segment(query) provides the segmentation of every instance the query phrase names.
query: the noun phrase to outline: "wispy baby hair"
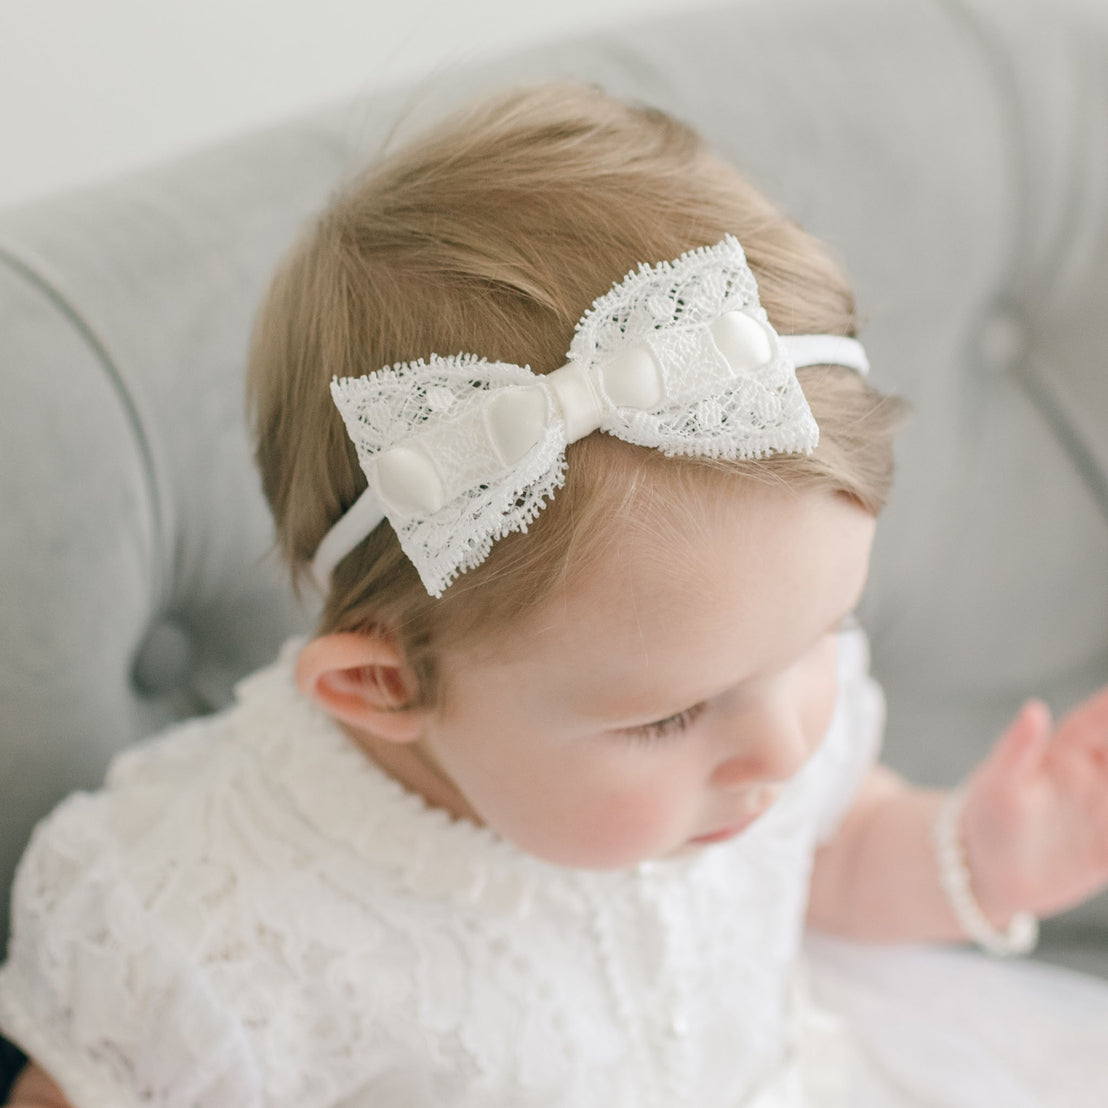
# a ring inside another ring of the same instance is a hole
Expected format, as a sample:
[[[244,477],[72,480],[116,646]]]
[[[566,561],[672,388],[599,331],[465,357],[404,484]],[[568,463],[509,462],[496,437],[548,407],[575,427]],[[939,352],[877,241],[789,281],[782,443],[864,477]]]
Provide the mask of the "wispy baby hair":
[[[249,391],[262,483],[276,522],[278,543],[298,583],[324,534],[364,488],[365,480],[328,390],[332,377],[355,377],[428,355],[467,352],[548,373],[562,364],[576,322],[593,300],[640,263],[672,258],[732,234],[742,243],[770,320],[780,333],[855,334],[854,298],[846,279],[815,240],[774,208],[692,130],[659,110],[623,104],[592,87],[553,85],[504,92],[455,116],[367,170],[340,193],[285,258],[258,318],[250,362]],[[463,576],[438,600],[429,597],[386,521],[335,568],[319,631],[380,629],[394,635],[419,681],[419,703],[432,704],[438,696],[436,657],[462,643],[472,644],[533,610],[575,572],[584,572],[605,549],[615,522],[652,531],[667,508],[681,508],[702,484],[753,478],[841,491],[876,514],[884,503],[892,473],[891,440],[900,409],[850,370],[818,366],[798,374],[822,436],[813,455],[777,455],[754,462],[675,459],[595,433],[569,447],[566,485],[528,531],[503,538],[484,563]]]

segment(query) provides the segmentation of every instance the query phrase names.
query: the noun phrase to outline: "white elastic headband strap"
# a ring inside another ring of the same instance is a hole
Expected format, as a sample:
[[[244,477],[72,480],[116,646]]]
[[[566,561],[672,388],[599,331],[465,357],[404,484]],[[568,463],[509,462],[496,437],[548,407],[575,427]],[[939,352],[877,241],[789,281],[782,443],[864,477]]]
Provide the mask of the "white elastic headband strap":
[[[385,509],[372,488],[368,486],[353,504],[326,534],[319,546],[311,564],[312,574],[321,591],[327,591],[334,568],[367,537],[371,534],[386,517]],[[857,339],[838,335],[818,334],[814,335],[778,335],[777,341],[795,368],[823,365],[841,366],[855,371],[864,376],[869,373],[869,363],[863,346]]]
[[[371,487],[367,486],[358,498],[330,529],[321,542],[311,563],[312,575],[320,589],[326,594],[331,574],[336,566],[367,537],[371,534],[386,517],[385,510]]]
[[[855,371],[863,376],[868,375],[870,366],[864,348],[858,340],[842,335],[817,334],[813,335],[778,335],[778,341],[796,369],[818,365],[841,366]]]

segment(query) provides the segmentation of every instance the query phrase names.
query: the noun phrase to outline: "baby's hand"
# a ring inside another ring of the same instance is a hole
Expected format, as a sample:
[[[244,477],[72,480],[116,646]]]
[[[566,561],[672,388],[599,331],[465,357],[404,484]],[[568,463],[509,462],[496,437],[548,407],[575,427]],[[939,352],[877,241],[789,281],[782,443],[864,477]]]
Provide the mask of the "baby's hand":
[[[1019,908],[1045,917],[1080,903],[1108,883],[1108,687],[1071,712],[1055,729],[1047,706],[1040,701],[1028,701],[995,747],[969,780],[962,830],[975,895],[995,924],[1003,926]]]

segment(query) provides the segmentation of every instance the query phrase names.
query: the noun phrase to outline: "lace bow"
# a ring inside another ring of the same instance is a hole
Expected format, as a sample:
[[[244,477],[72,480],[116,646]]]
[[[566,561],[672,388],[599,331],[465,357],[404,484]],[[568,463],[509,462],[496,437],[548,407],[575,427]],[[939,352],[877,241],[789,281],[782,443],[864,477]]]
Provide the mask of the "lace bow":
[[[325,537],[312,564],[317,580],[325,584],[334,566],[386,516],[431,596],[438,596],[461,573],[482,563],[497,538],[527,528],[564,480],[566,446],[596,430],[673,455],[754,458],[780,452],[810,452],[818,442],[818,429],[795,375],[796,364],[836,363],[865,372],[865,355],[857,341],[839,336],[777,336],[759,302],[757,286],[739,242],[730,235],[717,245],[689,252],[673,262],[641,266],[597,300],[578,323],[563,367],[539,376],[528,368],[463,354],[399,364],[359,378],[334,379],[330,388],[369,484],[365,494]]]

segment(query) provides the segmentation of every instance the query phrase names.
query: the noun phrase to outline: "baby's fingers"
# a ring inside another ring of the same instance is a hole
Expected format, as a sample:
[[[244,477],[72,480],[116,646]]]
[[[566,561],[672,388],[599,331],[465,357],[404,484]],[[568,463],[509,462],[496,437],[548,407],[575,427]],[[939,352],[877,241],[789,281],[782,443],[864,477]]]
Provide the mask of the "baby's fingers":
[[[1064,744],[1076,744],[1088,749],[1097,749],[1108,753],[1108,686],[1098,692],[1067,714],[1058,729],[1057,741]]]
[[[1013,721],[997,743],[992,759],[994,766],[1006,776],[1023,777],[1033,772],[1041,765],[1044,754],[1051,741],[1052,721],[1049,707],[1042,700],[1029,700],[1022,707]]]

